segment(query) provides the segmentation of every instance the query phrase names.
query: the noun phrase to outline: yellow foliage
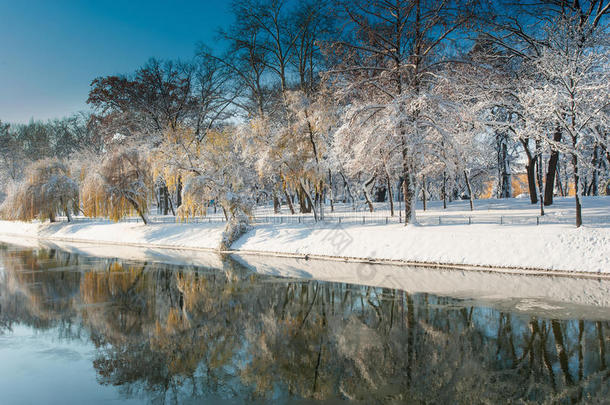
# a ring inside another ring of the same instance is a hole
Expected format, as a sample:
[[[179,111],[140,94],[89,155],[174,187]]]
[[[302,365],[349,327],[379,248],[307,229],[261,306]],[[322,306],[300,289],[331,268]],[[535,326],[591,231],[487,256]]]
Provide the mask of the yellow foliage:
[[[2,207],[2,216],[8,219],[27,221],[37,218],[41,220],[48,219],[53,221],[58,214],[65,214],[69,216],[71,212],[77,212],[79,204],[78,195],[78,185],[70,178],[68,167],[57,159],[44,159],[32,163],[26,170],[25,180],[10,192]]]
[[[83,214],[89,217],[107,217],[116,222],[127,215],[139,214],[141,216],[145,216],[148,210],[148,201],[152,187],[149,174],[144,161],[136,150],[120,149],[105,158],[97,171],[90,172],[81,188],[81,197],[83,204]]]

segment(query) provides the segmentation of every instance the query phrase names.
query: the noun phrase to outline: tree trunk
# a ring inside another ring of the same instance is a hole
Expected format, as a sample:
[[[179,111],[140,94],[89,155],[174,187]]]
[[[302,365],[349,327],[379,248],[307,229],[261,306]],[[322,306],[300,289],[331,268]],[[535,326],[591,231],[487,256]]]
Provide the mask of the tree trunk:
[[[301,189],[305,196],[311,210],[313,210],[314,218],[315,222],[319,221],[318,220],[318,214],[313,200],[310,193],[304,183],[302,179],[301,178],[300,183]]]
[[[370,186],[374,181],[375,180],[375,176],[373,175],[370,179],[365,182],[363,186],[363,192],[366,202],[367,203],[369,207],[369,211],[371,212],[375,211],[372,203],[370,199],[369,190],[368,190]]]
[[[63,198],[60,198],[60,203],[65,214],[67,219],[67,222],[71,222],[72,220],[72,218],[69,210],[67,204],[65,204]]]
[[[297,190],[297,196],[299,201],[300,211],[302,213],[311,213],[311,204],[308,204],[307,196],[306,195],[302,185],[301,186],[299,190]]]
[[[447,172],[443,171],[443,177],[442,192],[443,204],[443,208],[446,209],[447,207],[447,194],[446,190],[447,184],[447,178],[446,173]]]
[[[355,211],[355,199],[352,193],[348,183],[343,173],[341,172],[339,172],[343,180],[344,186],[344,190],[347,191],[352,203],[352,207]]]
[[[273,199],[274,213],[276,214],[280,213],[281,209],[281,205],[278,197],[277,196],[275,189],[274,188],[273,195]]]
[[[413,194],[411,189],[412,185],[411,176],[407,166],[405,171],[405,164],[403,167],[404,172],[403,187],[403,191],[405,207],[405,226],[412,221],[414,212],[413,206]]]
[[[331,213],[334,212],[334,198],[333,189],[332,174],[330,169],[328,169],[329,189],[329,197],[330,201]]]
[[[535,163],[535,159],[532,155],[529,149],[528,143],[526,140],[520,139],[526,154],[528,162],[526,166],[527,177],[528,183],[528,187],[530,198],[531,204],[536,204],[538,201],[536,187],[536,182]]]
[[[576,124],[575,95],[572,92],[570,121],[571,128],[570,133],[572,144],[572,152],[571,150],[572,157],[573,173],[575,192],[576,225],[577,228],[582,225],[582,212],[579,191],[579,186],[580,178],[579,178],[577,149],[578,133],[575,128]],[[570,80],[571,87],[573,84],[572,80]]]
[[[284,185],[283,190],[284,194],[291,213],[293,215],[295,214],[294,205],[293,207],[292,201],[287,191],[285,186]]]
[[[559,166],[557,163],[556,170],[556,175],[555,175],[558,191],[561,196],[564,197],[566,196],[565,189],[563,185],[562,185]]]
[[[182,183],[180,175],[178,178],[178,182],[176,188],[176,208],[179,208],[182,204]]]
[[[531,204],[536,204],[538,201],[536,187],[536,183],[535,176],[536,178],[535,167],[535,160],[529,160],[526,166],[527,177],[528,183],[528,189],[530,197]]]
[[[497,134],[498,174],[498,187],[497,194],[499,198],[511,198],[511,188],[510,169],[508,157],[507,136],[504,134]]]
[[[140,217],[143,221],[143,222],[146,226],[148,223],[148,219],[145,214],[141,209],[139,205],[136,202],[136,201],[128,197],[127,196],[127,201],[132,205]]]
[[[324,185],[322,181],[321,181],[319,185],[319,191],[316,192],[316,200],[318,204],[318,212],[319,220],[323,221],[324,219],[324,208],[325,200],[324,189]]]
[[[176,216],[175,209],[174,210],[174,205],[173,205],[171,196],[168,196],[169,207],[171,211],[173,216]]]
[[[536,140],[536,159],[537,173],[538,189],[540,204],[540,215],[544,217],[544,208],[543,187],[543,172],[542,165],[543,167],[542,156],[542,152],[540,142],[539,140]]]
[[[466,170],[464,170],[464,175],[467,188],[469,195],[470,210],[473,211],[474,209],[473,198],[472,191],[470,183]]]
[[[389,176],[387,172],[386,173],[386,180],[388,191],[388,197],[390,206],[391,216],[394,217],[394,209],[393,194],[391,181]]]
[[[559,152],[555,146],[551,146],[551,152],[548,164],[548,168],[546,176],[546,180],[544,198],[544,205],[548,206],[552,205],[553,201],[555,180],[559,158]],[[554,132],[553,141],[556,142],[560,142],[562,137],[561,127],[560,129],[559,125]]]
[[[164,215],[168,215],[169,211],[169,191],[167,186],[166,185],[163,187],[164,191]]]
[[[423,210],[426,211],[427,207],[426,184],[425,175],[422,175],[422,194]]]
[[[575,152],[572,152],[573,178],[574,176],[575,197],[576,219],[576,227],[580,227],[582,224],[582,213],[579,192],[579,181],[580,183],[578,168],[578,158]],[[575,148],[576,144],[576,140],[573,135],[573,147]]]
[[[597,196],[598,194],[598,147],[597,142],[594,146],[592,162],[593,170],[592,174],[592,178],[589,195]]]

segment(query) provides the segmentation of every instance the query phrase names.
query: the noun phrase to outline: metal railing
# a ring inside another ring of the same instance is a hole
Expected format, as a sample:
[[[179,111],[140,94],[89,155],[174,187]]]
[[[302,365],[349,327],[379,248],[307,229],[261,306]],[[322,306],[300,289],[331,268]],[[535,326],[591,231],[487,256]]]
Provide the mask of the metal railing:
[[[416,223],[423,226],[474,225],[481,224],[516,225],[574,224],[575,220],[572,216],[547,215],[543,216],[531,215],[489,215],[485,214],[465,215],[453,215],[449,214],[441,215],[426,214],[417,216]],[[276,215],[255,215],[251,217],[251,223],[256,224],[287,225],[314,224],[379,225],[404,223],[402,213],[397,213],[393,216],[382,213],[359,212],[347,215],[335,213],[327,214],[316,222],[312,214]],[[213,215],[207,216],[201,216],[184,219],[172,216],[152,216],[148,219],[151,224],[167,223],[184,224],[223,223],[227,222],[223,215]],[[604,216],[597,215],[592,217],[583,216],[583,224],[604,227],[610,226],[610,215]],[[114,222],[107,219],[95,219],[83,217],[75,217],[72,222],[77,223],[103,222],[110,223]],[[117,221],[123,223],[142,223],[142,219],[138,217],[128,217]],[[59,216],[58,220],[66,220]]]

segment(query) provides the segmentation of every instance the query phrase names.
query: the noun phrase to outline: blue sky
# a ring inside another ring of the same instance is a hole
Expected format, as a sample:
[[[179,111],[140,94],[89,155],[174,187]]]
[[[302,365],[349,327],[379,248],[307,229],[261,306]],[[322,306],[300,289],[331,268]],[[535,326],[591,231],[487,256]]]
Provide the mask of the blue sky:
[[[151,57],[189,60],[194,55],[195,45],[199,40],[213,46],[217,28],[232,22],[228,1],[180,0],[173,1],[149,0],[114,1],[102,0],[0,0],[0,120],[7,122],[27,122],[31,118],[40,119],[59,118],[87,108],[86,101],[91,80],[99,76],[120,73],[130,73]]]

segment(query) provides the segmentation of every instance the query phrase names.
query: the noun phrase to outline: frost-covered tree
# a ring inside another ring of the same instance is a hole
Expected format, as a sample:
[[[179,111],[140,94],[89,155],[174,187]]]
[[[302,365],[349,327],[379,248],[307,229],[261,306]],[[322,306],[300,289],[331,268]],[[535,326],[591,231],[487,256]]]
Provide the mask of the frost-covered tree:
[[[23,173],[23,168],[26,161],[25,154],[22,145],[19,141],[14,133],[10,129],[10,124],[5,124],[0,121],[0,203],[4,198],[5,194],[10,185],[21,177]]]
[[[534,67],[543,81],[531,84],[530,88],[521,94],[526,126],[524,127],[535,133],[552,133],[555,126],[568,136],[563,145],[553,139],[555,149],[563,148],[569,153],[575,191],[576,215],[576,227],[581,226],[582,220],[580,197],[581,193],[581,171],[589,163],[582,160],[587,154],[587,149],[597,148],[607,142],[600,134],[599,128],[603,127],[610,112],[610,88],[608,34],[603,30],[599,31],[593,22],[583,21],[578,14],[566,13],[560,15],[545,28],[547,35],[547,46],[543,48],[540,57],[535,60]]]
[[[434,103],[434,82],[440,67],[449,55],[444,50],[450,38],[457,35],[470,19],[471,2],[465,1],[436,2],[419,0],[399,0],[394,2],[380,1],[350,1],[340,2],[346,19],[346,37],[335,40],[329,50],[340,57],[339,64],[331,70],[338,87],[348,98],[355,97],[361,101],[359,108],[360,122],[383,114],[381,121],[386,123],[384,131],[393,138],[391,145],[400,154],[405,206],[405,223],[411,221],[414,214],[414,198],[416,194],[416,174],[420,163],[418,155],[422,150],[423,133],[435,126],[434,117],[422,108]]]
[[[173,161],[184,180],[184,187],[182,191],[182,204],[178,210],[178,215],[185,220],[196,215],[206,215],[207,211],[211,205],[220,205],[227,221],[219,250],[225,250],[229,248],[232,242],[248,229],[252,209],[254,202],[253,197],[256,193],[256,184],[252,158],[245,153],[243,142],[247,140],[240,137],[240,131],[234,127],[228,127],[222,130],[207,131],[205,142],[197,144],[194,132],[187,130],[182,131],[179,142],[186,142],[191,148],[183,148],[182,161]]]
[[[134,212],[141,217],[144,223],[148,223],[147,215],[150,195],[152,188],[151,176],[149,172],[149,166],[141,151],[134,148],[120,146],[115,150],[108,153],[102,160],[100,164],[91,168],[84,178],[81,188],[81,196],[84,215],[91,217],[107,217],[116,221]]]
[[[43,159],[33,163],[27,168],[24,180],[16,184],[9,190],[9,194],[0,208],[3,217],[13,220],[29,221],[34,219],[55,221],[56,216],[64,214],[70,222],[73,214],[79,212],[79,196],[77,183],[70,177],[68,167],[57,159]]]

